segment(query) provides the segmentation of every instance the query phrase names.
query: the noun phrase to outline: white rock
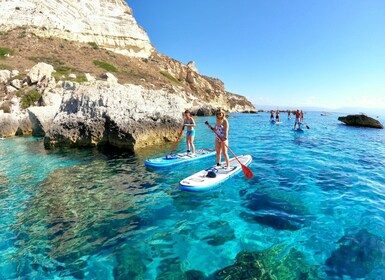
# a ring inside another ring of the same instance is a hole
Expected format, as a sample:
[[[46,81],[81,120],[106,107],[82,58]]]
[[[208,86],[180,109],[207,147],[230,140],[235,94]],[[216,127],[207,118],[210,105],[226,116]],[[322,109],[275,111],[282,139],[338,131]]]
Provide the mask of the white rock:
[[[43,107],[30,107],[27,109],[32,125],[32,135],[35,136],[44,136],[46,132],[49,128],[55,115],[57,111],[57,107],[51,106],[45,106]]]
[[[18,117],[13,114],[5,113],[4,114],[2,110],[0,112],[0,137],[5,137],[14,136],[17,130],[19,123],[17,118]]]
[[[90,82],[95,81],[95,79],[91,74],[87,73],[86,72],[85,76],[88,82],[89,81]]]
[[[7,85],[6,88],[6,93],[9,94],[16,92],[17,90],[19,90],[14,87],[10,85]]]
[[[47,78],[46,79],[50,78],[52,73],[54,70],[53,66],[42,62],[40,62],[31,68],[31,69],[27,75],[31,83],[32,84],[40,82],[43,78]]]
[[[12,70],[11,73],[11,78],[13,78],[19,75],[19,71],[17,70]]]
[[[72,79],[76,79],[78,77],[74,74],[72,73],[68,75],[68,78]]]
[[[132,12],[124,0],[100,0],[96,1],[90,0],[75,1],[37,0],[18,0],[6,1],[2,0],[0,7],[0,26],[4,26],[8,30],[23,26],[28,26],[27,33],[33,32],[35,35],[46,37],[57,37],[73,41],[88,42],[96,43],[100,47],[109,49],[115,52],[137,57],[149,57],[153,50],[153,48],[146,33],[137,23],[132,14]]]
[[[8,70],[0,70],[0,83],[7,83],[8,81],[11,77],[11,72]]]
[[[12,80],[10,84],[14,87],[14,88],[19,89],[22,87],[22,82],[20,80],[16,79]]]

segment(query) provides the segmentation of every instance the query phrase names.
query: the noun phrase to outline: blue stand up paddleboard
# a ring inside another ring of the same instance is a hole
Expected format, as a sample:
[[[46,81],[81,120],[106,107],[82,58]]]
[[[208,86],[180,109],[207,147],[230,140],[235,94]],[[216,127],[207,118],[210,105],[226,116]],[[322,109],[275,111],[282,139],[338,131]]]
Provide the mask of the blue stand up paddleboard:
[[[300,128],[296,128],[298,129],[293,129],[293,131],[298,132],[304,132],[304,130]]]
[[[151,159],[149,159],[144,162],[145,166],[150,167],[159,168],[163,168],[172,166],[195,160],[201,159],[212,155],[215,155],[215,150],[213,149],[199,149],[201,150],[196,150],[195,154],[180,153],[176,154],[169,155],[157,158]]]
[[[210,190],[216,187],[234,175],[242,171],[242,168],[238,161],[233,157],[230,161],[230,170],[226,170],[226,168],[223,163],[221,166],[214,166],[204,170],[202,170],[180,181],[179,188],[184,191],[197,192],[202,192]],[[252,161],[252,157],[249,155],[242,155],[237,158],[243,165],[248,166]]]
[[[270,123],[275,124],[277,122],[274,120],[270,120]]]

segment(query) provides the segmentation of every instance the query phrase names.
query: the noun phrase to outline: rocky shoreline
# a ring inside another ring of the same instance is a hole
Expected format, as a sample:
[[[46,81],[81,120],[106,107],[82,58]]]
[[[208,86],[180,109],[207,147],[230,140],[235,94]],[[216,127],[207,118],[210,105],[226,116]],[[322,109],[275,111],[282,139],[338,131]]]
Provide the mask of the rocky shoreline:
[[[60,147],[87,147],[107,145],[133,151],[147,146],[175,140],[182,121],[182,112],[187,108],[191,109],[195,115],[212,115],[218,105],[228,108],[232,105],[227,104],[222,96],[222,104],[216,101],[204,105],[182,91],[169,92],[165,89],[149,89],[139,85],[127,84],[120,84],[115,76],[110,73],[105,73],[100,80],[87,73],[87,81],[80,83],[68,81],[56,81],[52,75],[55,70],[51,65],[44,63],[38,63],[30,69],[24,77],[16,71],[0,70],[1,83],[3,84],[5,93],[3,99],[0,103],[0,137],[7,137],[19,135],[30,135],[44,137],[45,148]],[[249,106],[236,103],[238,98],[242,104],[244,97],[233,95],[233,110],[254,110]]]

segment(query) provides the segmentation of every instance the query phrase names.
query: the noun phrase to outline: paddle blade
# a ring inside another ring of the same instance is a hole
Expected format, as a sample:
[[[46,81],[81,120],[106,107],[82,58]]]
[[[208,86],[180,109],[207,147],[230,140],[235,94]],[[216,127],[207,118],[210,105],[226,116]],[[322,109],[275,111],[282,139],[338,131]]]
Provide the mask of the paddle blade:
[[[311,129],[310,128],[307,124],[306,127],[307,129]]]
[[[254,176],[252,171],[246,166],[242,164],[241,165],[242,169],[244,174],[247,179],[250,179],[254,177],[252,176]]]

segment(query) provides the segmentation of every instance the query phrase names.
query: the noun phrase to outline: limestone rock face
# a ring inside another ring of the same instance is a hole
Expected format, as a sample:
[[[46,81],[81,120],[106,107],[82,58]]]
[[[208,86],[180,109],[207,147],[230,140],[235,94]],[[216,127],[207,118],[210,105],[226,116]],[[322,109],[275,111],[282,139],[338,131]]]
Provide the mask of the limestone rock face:
[[[160,90],[147,90],[140,86],[132,85],[111,84],[105,81],[97,81],[86,84],[82,84],[74,90],[65,94],[59,111],[56,115],[50,128],[46,134],[44,141],[46,147],[59,146],[86,146],[109,145],[134,151],[148,145],[164,142],[165,139],[174,140],[182,122],[182,113],[187,103],[180,96]]]
[[[18,128],[19,124],[18,120],[13,114],[3,113],[1,110],[0,112],[0,137],[5,137],[14,136]]]
[[[132,11],[127,5],[124,0],[101,0],[97,1],[85,0],[81,1],[73,0],[65,0],[61,1],[49,0],[42,1],[38,0],[11,0],[13,1],[0,0],[0,30],[4,31],[13,29],[17,27],[24,27],[28,26],[27,30],[39,36],[46,37],[56,37],[74,41],[87,42],[91,42],[95,43],[99,46],[116,52],[131,56],[140,57],[150,57],[153,48],[146,33],[137,23],[132,15]]]
[[[44,107],[29,107],[28,110],[29,118],[32,124],[32,135],[34,136],[41,137],[45,136],[47,130],[49,129],[55,115],[57,111],[57,107],[53,106],[46,106]]]
[[[372,118],[362,114],[358,115],[349,115],[345,117],[339,117],[338,120],[345,123],[347,125],[351,126],[366,127],[383,129],[384,128],[382,124],[378,121]]]
[[[26,135],[31,135],[32,133],[32,124],[30,120],[29,115],[26,113],[19,115],[19,125],[15,135],[19,136]]]

